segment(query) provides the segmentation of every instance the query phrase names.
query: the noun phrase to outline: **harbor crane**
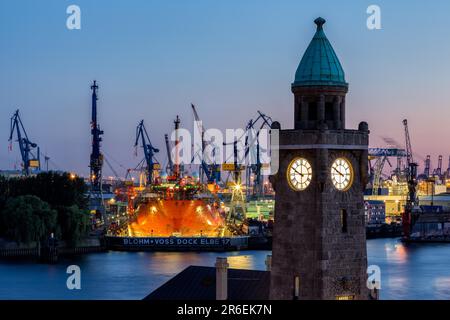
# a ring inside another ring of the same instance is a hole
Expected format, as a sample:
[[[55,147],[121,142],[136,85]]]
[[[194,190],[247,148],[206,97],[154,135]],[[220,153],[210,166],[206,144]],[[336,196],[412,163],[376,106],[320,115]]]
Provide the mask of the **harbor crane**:
[[[368,152],[369,154],[369,160],[376,159],[374,166],[369,161],[370,167],[370,172],[372,188],[372,195],[379,195],[379,190],[381,186],[381,179],[385,163],[388,163],[392,168],[392,165],[389,159],[391,157],[397,157],[397,167],[395,173],[398,177],[398,171],[400,170],[399,161],[401,164],[401,159],[406,158],[406,153],[404,149],[394,148],[369,148]]]
[[[12,148],[12,142],[14,137],[14,133],[16,133],[17,142],[18,142],[22,160],[23,171],[26,176],[30,174],[32,169],[40,170],[40,150],[36,143],[29,140],[28,136],[22,121],[19,114],[19,110],[16,110],[11,118],[10,125],[10,133],[9,137],[10,147],[10,151]],[[34,155],[33,150],[36,149],[36,153]]]
[[[403,120],[405,139],[406,152],[407,164],[406,173],[408,189],[408,193],[404,210],[402,217],[403,235],[405,238],[409,238],[411,232],[412,226],[414,222],[412,212],[417,203],[417,170],[418,164],[414,161],[413,154],[409,132],[407,119]]]
[[[144,156],[146,164],[146,180],[148,187],[153,181],[153,173],[156,168],[157,170],[158,161],[154,157],[155,153],[159,153],[159,149],[155,148],[152,144],[144,124],[144,120],[141,120],[138,125],[136,129],[136,137],[134,145],[136,149],[139,143],[139,140],[141,140],[141,144],[144,152]]]
[[[268,116],[257,110],[258,115],[255,119],[251,119],[246,126],[245,133],[239,138],[232,142],[222,144],[225,145],[229,145],[233,144],[233,150],[234,164],[231,165],[227,171],[232,171],[235,183],[237,182],[241,183],[241,171],[246,170],[246,183],[247,191],[249,190],[249,186],[253,183],[253,191],[254,195],[262,195],[263,180],[261,172],[263,165],[261,162],[261,152],[267,150],[262,150],[259,139],[261,131],[264,127],[270,129],[273,120]],[[238,159],[238,150],[237,145],[240,140],[243,145],[243,159]],[[248,165],[247,166],[239,164],[243,162],[238,160],[245,160]]]
[[[386,162],[388,163],[391,168],[393,166],[392,165],[387,156],[378,157],[375,163],[374,168],[372,168],[373,175],[372,190],[372,195],[380,195],[381,180],[384,167]]]
[[[196,110],[195,104],[191,104],[191,106],[195,121],[198,127],[199,132],[200,130],[202,144],[201,145],[201,166],[202,172],[206,177],[208,183],[210,184],[214,183],[218,183],[221,179],[220,165],[211,160],[208,155],[204,153],[206,145],[205,138],[205,129]],[[193,156],[192,163],[197,155],[197,154]]]
[[[267,151],[265,150],[261,150],[260,141],[259,142],[260,133],[262,129],[266,128],[270,130],[272,123],[272,118],[257,110],[258,115],[255,119],[251,119],[248,123],[246,130],[247,134],[245,142],[245,153],[246,159],[249,154],[250,156],[250,162],[247,169],[246,180],[247,187],[253,182],[253,195],[257,196],[261,196],[263,193],[263,178],[261,172],[262,167],[261,158],[261,151]],[[250,180],[253,176],[253,181]],[[255,136],[252,135],[256,132]]]
[[[169,176],[173,174],[173,163],[170,146],[168,134],[165,134],[165,140],[166,150],[168,158],[168,163],[166,167],[166,171],[168,175]]]
[[[255,119],[251,119],[247,124],[245,133],[239,138],[227,143],[223,143],[223,145],[233,145],[233,163],[225,163],[226,171],[230,171],[233,175],[234,185],[232,185],[232,194],[229,213],[227,217],[227,221],[235,223],[246,219],[246,194],[244,194],[244,188],[242,185],[242,171],[247,169],[246,176],[245,192],[248,192],[251,181],[250,176],[254,174],[253,187],[253,191],[254,195],[258,196],[262,195],[262,187],[263,187],[261,170],[262,166],[260,154],[261,154],[261,148],[259,142],[259,135],[261,130],[265,127],[271,128],[272,119],[258,110],[258,115]],[[243,144],[243,151],[241,155],[238,153],[238,143]],[[250,165],[246,166],[242,164],[244,159]],[[245,157],[239,160],[239,155]],[[254,158],[249,159],[250,156]]]
[[[104,132],[101,130],[99,125],[97,121],[97,101],[98,99],[97,94],[98,86],[95,79],[91,87],[92,93],[92,106],[91,125],[92,147],[92,151],[90,157],[90,171],[91,191],[94,193],[101,193],[102,170],[103,164],[103,156],[100,150],[100,144],[102,140],[101,136]]]

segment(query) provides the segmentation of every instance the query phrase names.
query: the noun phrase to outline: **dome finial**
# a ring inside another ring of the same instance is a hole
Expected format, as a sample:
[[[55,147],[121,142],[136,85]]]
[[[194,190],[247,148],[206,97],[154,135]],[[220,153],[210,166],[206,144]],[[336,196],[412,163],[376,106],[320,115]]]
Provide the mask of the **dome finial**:
[[[324,25],[326,21],[324,18],[320,17],[319,17],[315,19],[314,22],[317,26],[317,30],[322,30],[323,23]]]

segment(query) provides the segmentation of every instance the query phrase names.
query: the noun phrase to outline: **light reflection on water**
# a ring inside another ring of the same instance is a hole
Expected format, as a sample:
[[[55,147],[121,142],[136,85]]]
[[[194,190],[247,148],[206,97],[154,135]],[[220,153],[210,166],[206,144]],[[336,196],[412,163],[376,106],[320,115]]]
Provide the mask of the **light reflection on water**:
[[[227,256],[231,268],[265,270],[265,258],[270,251],[244,251],[227,253],[165,252],[154,253],[148,252],[112,252],[91,254],[60,261],[56,266],[22,261],[0,261],[0,299],[141,299],[189,265],[213,266],[217,256]],[[369,265],[378,265],[381,269],[381,299],[450,299],[450,244],[404,245],[396,239],[374,239],[367,242]],[[66,267],[72,264],[80,265],[82,274],[82,289],[78,291],[66,290]]]
[[[381,269],[381,288],[380,293],[382,299],[450,299],[450,244],[410,244],[406,245],[395,239],[375,239],[367,241],[368,259],[369,264],[378,265]]]

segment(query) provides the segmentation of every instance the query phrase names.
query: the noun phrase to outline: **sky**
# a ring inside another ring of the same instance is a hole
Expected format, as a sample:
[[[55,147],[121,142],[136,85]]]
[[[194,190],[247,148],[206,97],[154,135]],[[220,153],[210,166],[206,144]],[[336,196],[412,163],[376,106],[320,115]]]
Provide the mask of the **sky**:
[[[10,118],[18,107],[30,139],[39,144],[42,152],[51,157],[50,168],[88,174],[90,147],[90,84],[95,78],[99,85],[99,122],[104,132],[102,148],[120,176],[140,161],[142,154],[134,156],[135,127],[143,118],[153,144],[161,149],[158,159],[165,162],[164,133],[171,132],[175,115],[180,115],[183,126],[191,130],[194,124],[189,103],[194,103],[206,128],[242,128],[260,110],[280,122],[283,128],[293,128],[293,97],[290,88],[298,64],[315,31],[314,19],[320,15],[327,20],[324,29],[343,66],[349,86],[346,103],[347,128],[357,128],[359,121],[367,121],[371,130],[370,147],[385,147],[384,137],[392,138],[404,145],[402,119],[408,118],[415,159],[421,162],[428,154],[432,155],[432,166],[436,166],[438,154],[443,154],[445,169],[450,151],[449,103],[450,75],[450,28],[448,21],[450,2],[445,0],[428,1],[410,0],[399,1],[267,0],[108,0],[0,0],[0,169],[12,169],[20,163],[18,145],[14,143],[12,152],[8,150]],[[81,8],[81,30],[70,30],[66,28],[67,7],[74,4]],[[377,4],[381,10],[381,30],[369,30],[366,25],[368,5]],[[105,166],[105,175],[113,175]]]

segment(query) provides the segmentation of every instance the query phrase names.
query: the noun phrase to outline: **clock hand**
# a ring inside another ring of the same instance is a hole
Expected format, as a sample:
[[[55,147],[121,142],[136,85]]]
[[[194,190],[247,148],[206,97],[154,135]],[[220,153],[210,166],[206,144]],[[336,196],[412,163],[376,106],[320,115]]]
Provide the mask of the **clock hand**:
[[[292,168],[292,169],[303,177],[305,175],[303,174],[295,169],[296,168]]]
[[[343,174],[334,167],[333,168],[339,175],[344,176],[344,174]]]

